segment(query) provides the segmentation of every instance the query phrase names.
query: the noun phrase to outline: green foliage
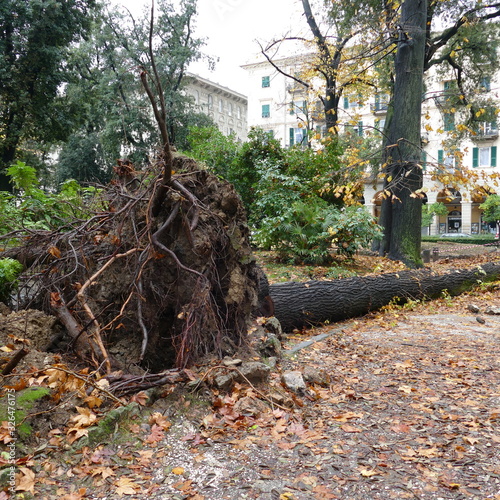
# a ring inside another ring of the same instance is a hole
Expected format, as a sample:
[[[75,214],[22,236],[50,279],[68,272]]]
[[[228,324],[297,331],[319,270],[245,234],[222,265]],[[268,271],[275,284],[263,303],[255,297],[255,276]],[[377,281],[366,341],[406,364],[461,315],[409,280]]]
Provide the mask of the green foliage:
[[[266,132],[259,128],[252,128],[248,135],[248,141],[243,144],[239,155],[228,174],[228,180],[234,184],[243,201],[248,212],[252,213],[255,200],[258,196],[256,192],[261,180],[262,171],[258,166],[264,164],[272,165],[279,170],[284,170],[285,152],[280,143]]]
[[[234,183],[233,175],[236,170],[235,165],[240,154],[241,146],[235,139],[234,136],[226,136],[215,126],[209,127],[190,127],[187,139],[187,154],[199,161],[204,163],[210,170],[224,178]]]
[[[366,210],[359,206],[353,206],[339,208],[330,204],[315,193],[308,190],[301,179],[297,176],[285,174],[277,167],[264,162],[260,167],[261,179],[256,194],[255,210],[260,216],[254,236],[256,242],[264,248],[276,250],[281,259],[288,259],[295,263],[318,264],[330,264],[333,259],[332,245],[337,245],[337,253],[352,256],[361,246],[368,245],[372,239],[380,237],[380,229]]]
[[[87,32],[96,4],[95,0],[69,0],[62,2],[49,2],[45,0],[20,1],[16,0],[1,0],[0,5],[0,103],[0,159],[0,190],[10,189],[3,170],[19,157],[19,150],[27,140],[32,140],[53,142],[66,139],[71,129],[72,115],[65,105],[65,98],[60,94],[61,84],[67,81],[68,68],[65,63],[68,47]]]
[[[34,169],[19,161],[7,170],[12,184],[18,189],[17,193],[0,192],[0,235],[16,231],[20,234],[23,229],[33,229],[50,230],[63,227],[68,221],[77,218],[88,218],[93,208],[97,207],[99,191],[92,187],[82,189],[75,180],[68,180],[62,184],[58,193],[48,193],[38,187],[38,183]]]
[[[29,411],[32,409],[36,402],[50,394],[50,391],[46,388],[34,386],[15,393],[15,409],[13,414],[15,420],[16,430],[20,438],[27,438],[31,433],[32,428],[26,420],[29,416]],[[4,421],[9,420],[9,411],[10,405],[4,404],[0,406],[0,421]],[[2,400],[6,401],[6,396],[3,396]]]
[[[17,279],[23,268],[21,263],[14,259],[9,258],[0,259],[0,302],[7,302],[13,290],[17,287],[18,283]]]
[[[500,220],[500,196],[495,194],[487,197],[485,201],[480,205],[480,209],[482,209],[483,213],[482,217],[485,222],[491,223],[495,223]]]
[[[445,204],[441,202],[437,202],[430,205],[422,205],[422,224],[421,222],[422,227],[426,227],[431,224],[435,215],[444,216],[448,215],[448,210]]]

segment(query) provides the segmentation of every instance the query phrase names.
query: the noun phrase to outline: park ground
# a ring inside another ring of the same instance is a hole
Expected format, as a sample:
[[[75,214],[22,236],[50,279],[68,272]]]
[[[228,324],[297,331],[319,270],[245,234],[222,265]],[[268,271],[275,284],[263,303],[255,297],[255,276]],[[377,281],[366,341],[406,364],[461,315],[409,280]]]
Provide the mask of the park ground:
[[[75,397],[77,387],[59,395],[59,402],[46,401],[33,422],[31,434],[18,442],[16,493],[9,496],[9,490],[0,491],[0,500],[7,498],[77,500],[83,499],[218,500],[256,499],[260,500],[397,499],[500,499],[500,307],[499,283],[490,283],[458,297],[443,296],[435,301],[391,305],[365,316],[284,336],[282,355],[265,384],[239,383],[226,392],[210,383],[222,363],[214,359],[192,368],[192,383],[165,387],[152,398],[145,394],[134,395],[121,410],[105,397],[101,407]],[[403,265],[369,255],[360,255],[335,269],[277,265],[268,253],[258,255],[272,281],[318,279],[351,272],[362,274],[399,271]],[[440,243],[440,260],[428,265],[436,271],[467,267],[500,258],[494,248]],[[57,388],[63,385],[49,365],[65,361],[39,353],[37,368],[24,364],[26,383]],[[283,386],[282,374],[299,371],[307,388],[295,392]],[[104,430],[89,441],[88,428]]]

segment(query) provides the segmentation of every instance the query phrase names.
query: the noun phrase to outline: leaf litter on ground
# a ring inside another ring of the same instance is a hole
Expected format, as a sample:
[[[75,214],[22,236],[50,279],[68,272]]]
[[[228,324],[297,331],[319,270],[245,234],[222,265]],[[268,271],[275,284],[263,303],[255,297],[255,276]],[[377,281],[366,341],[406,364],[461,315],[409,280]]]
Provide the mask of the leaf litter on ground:
[[[237,383],[228,394],[211,387],[201,387],[205,394],[181,392],[177,397],[159,400],[149,409],[144,398],[135,398],[141,410],[119,429],[113,429],[108,441],[93,446],[73,447],[101,414],[99,408],[82,408],[81,401],[65,429],[50,434],[51,448],[25,457],[17,470],[16,491],[30,493],[41,499],[126,498],[213,500],[232,499],[366,499],[415,498],[428,500],[463,498],[500,500],[500,445],[499,338],[500,316],[484,315],[485,306],[500,306],[497,282],[453,298],[445,296],[431,302],[411,302],[403,306],[391,305],[363,317],[335,325],[335,333],[288,357],[284,357],[265,388]],[[280,373],[289,370],[301,371],[308,383],[306,393],[292,393],[283,389]],[[399,271],[400,264],[374,257],[357,258],[357,269]],[[288,336],[284,342],[285,351],[305,338],[332,331],[332,324]],[[464,260],[433,263],[431,267],[438,270],[466,266]],[[485,322],[481,325],[467,307],[476,303]],[[72,381],[46,377],[57,392],[61,384],[70,385]],[[470,265],[480,264],[486,257],[477,255],[466,262]],[[43,374],[37,374],[37,383],[44,384]],[[272,406],[280,394],[280,407]],[[211,366],[199,366],[200,374]],[[199,404],[202,399],[211,405]]]

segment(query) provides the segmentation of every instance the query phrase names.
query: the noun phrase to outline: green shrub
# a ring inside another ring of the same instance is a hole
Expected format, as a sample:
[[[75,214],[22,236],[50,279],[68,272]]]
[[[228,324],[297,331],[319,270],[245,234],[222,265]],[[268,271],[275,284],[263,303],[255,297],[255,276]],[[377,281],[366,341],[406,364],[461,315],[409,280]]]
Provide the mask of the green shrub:
[[[23,268],[22,264],[17,260],[9,258],[0,259],[0,302],[8,302],[10,295],[18,287],[18,275],[22,272]]]

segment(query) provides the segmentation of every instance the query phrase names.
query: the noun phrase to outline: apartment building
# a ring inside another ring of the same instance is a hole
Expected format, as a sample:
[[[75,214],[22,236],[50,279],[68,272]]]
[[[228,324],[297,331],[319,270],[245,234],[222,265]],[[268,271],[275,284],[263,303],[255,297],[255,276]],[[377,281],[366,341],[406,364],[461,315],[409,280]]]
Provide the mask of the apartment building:
[[[446,140],[454,130],[457,112],[449,112],[448,100],[458,97],[454,87],[454,81],[432,72],[426,79],[426,91],[423,97],[422,136],[422,167],[424,171],[424,187],[427,203],[442,202],[448,207],[448,216],[437,217],[427,230],[428,234],[439,234],[447,232],[461,232],[476,234],[493,231],[491,227],[482,220],[482,212],[479,207],[488,194],[500,193],[500,187],[494,186],[493,180],[500,172],[497,166],[498,127],[494,120],[482,122],[473,136],[463,140],[452,148],[446,147]],[[306,142],[306,129],[313,130],[320,134],[326,133],[324,122],[307,95],[307,89],[284,75],[266,60],[242,66],[248,73],[250,84],[248,100],[248,124],[268,131],[286,147]],[[379,133],[383,130],[388,106],[388,95],[376,94],[362,100],[352,96],[344,96],[339,111],[341,132],[355,134],[362,137]],[[376,218],[379,214],[381,202],[382,180],[366,182],[364,195],[365,205]],[[467,168],[479,177],[474,187],[455,189],[452,182],[446,184],[446,174]],[[490,78],[485,78],[477,92],[483,94],[486,99],[500,101],[498,74]],[[298,72],[308,56],[293,56],[274,62],[285,73],[292,75]],[[440,181],[434,177],[439,171]]]
[[[247,125],[248,101],[247,97],[240,93],[194,74],[188,73],[185,78],[187,84],[185,92],[193,97],[195,103],[199,110],[212,118],[222,133],[225,135],[235,134],[236,138],[241,141],[245,141],[247,137],[248,126]]]

